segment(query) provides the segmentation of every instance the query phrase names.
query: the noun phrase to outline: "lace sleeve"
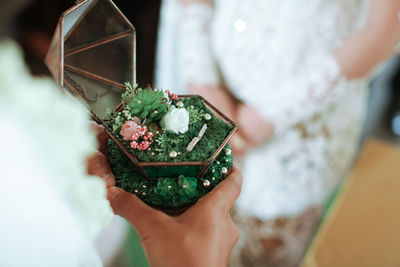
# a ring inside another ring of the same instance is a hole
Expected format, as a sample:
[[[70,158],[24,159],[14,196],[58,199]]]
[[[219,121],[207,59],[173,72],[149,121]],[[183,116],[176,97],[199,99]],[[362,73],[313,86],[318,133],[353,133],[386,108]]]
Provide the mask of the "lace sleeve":
[[[253,94],[246,95],[244,100],[248,103],[254,105],[263,118],[274,125],[275,133],[278,134],[291,126],[306,119],[311,117],[319,111],[325,108],[331,103],[336,101],[340,101],[340,97],[350,88],[349,82],[341,73],[340,67],[336,59],[331,55],[324,55],[326,56],[315,57],[315,61],[297,72],[299,73],[294,77],[288,77],[287,81],[282,82],[280,86],[272,90],[268,90],[266,97],[261,98]]]
[[[179,57],[180,62],[179,67],[183,84],[193,83],[197,85],[218,85],[219,81],[218,72],[212,51],[210,34],[213,15],[213,9],[210,5],[202,3],[195,3],[188,6],[183,10],[178,43],[180,56]]]

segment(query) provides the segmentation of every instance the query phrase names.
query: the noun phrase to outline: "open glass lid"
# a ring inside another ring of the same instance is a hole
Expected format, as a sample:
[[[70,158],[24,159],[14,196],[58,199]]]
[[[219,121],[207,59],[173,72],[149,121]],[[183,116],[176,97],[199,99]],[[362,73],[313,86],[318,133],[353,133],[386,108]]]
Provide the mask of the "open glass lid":
[[[56,82],[68,92],[80,98],[87,105],[95,119],[99,121],[105,117],[107,111],[110,107],[115,108],[121,101],[121,95],[125,88],[125,82],[135,83],[135,30],[133,26],[111,0],[85,0],[71,8],[62,14],[57,25],[45,62]]]

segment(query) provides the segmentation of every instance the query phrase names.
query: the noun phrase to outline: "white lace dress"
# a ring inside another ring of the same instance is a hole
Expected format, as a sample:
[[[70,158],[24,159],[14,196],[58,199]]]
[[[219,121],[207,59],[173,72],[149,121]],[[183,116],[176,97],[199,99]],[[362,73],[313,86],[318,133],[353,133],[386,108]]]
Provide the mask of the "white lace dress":
[[[294,216],[313,206],[321,205],[330,195],[351,165],[358,148],[367,96],[366,80],[346,80],[341,74],[339,66],[332,55],[365,21],[368,0],[310,0],[306,1],[290,0],[277,1],[267,0],[216,0],[213,7],[203,4],[195,4],[182,11],[177,0],[165,0],[161,15],[156,82],[158,87],[183,90],[189,82],[210,85],[224,84],[233,94],[244,102],[257,108],[263,117],[274,124],[277,133],[269,142],[249,153],[244,164],[244,186],[237,204],[240,212],[266,220],[282,216]]]

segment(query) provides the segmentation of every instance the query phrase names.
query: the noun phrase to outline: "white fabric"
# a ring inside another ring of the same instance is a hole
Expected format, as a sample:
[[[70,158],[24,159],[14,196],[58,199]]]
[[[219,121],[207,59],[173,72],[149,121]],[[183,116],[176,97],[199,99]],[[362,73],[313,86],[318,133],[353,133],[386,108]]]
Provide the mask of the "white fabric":
[[[170,0],[162,2],[160,13],[160,21],[158,35],[158,41],[156,57],[156,62],[155,85],[156,88],[167,89],[180,94],[184,93],[185,91],[182,80],[178,71],[179,53],[179,48],[176,42],[179,35],[179,27],[176,26],[180,24],[181,11],[178,4],[178,0]]]
[[[179,61],[178,61],[184,84],[189,83],[193,83],[197,85],[217,85],[219,81],[218,72],[212,51],[212,44],[208,37],[211,33],[211,28],[213,16],[212,10],[208,5],[202,4],[194,4],[183,13],[183,22],[179,30],[179,40],[178,45],[180,53]],[[181,66],[191,66],[187,68]]]
[[[236,97],[258,109],[261,115],[275,125],[276,135],[269,143],[253,151],[248,155],[244,165],[244,185],[238,204],[240,211],[264,219],[270,219],[282,215],[296,215],[312,205],[320,205],[326,200],[350,166],[357,150],[367,96],[366,85],[367,79],[349,81],[342,77],[339,67],[332,53],[364,24],[369,0],[310,0],[305,2],[296,0],[275,1],[269,0],[214,0],[214,6],[195,4],[183,9],[177,0],[165,0],[162,7],[157,76],[156,86],[184,89],[185,85],[193,82],[211,85],[226,85]],[[168,47],[172,47],[172,38],[178,48],[169,52],[163,44],[168,39]],[[179,15],[175,25],[162,23]],[[174,81],[166,81],[165,77],[174,77]],[[162,68],[168,62],[170,68]],[[217,73],[223,78],[218,78]]]
[[[64,96],[59,89],[50,80],[32,78],[24,66],[21,53],[14,43],[8,41],[0,44],[0,123],[1,127],[0,138],[0,211],[1,215],[0,226],[0,263],[5,266],[101,266],[101,262],[94,249],[92,242],[99,232],[108,222],[112,215],[112,211],[106,199],[105,183],[100,179],[86,175],[85,158],[94,151],[96,145],[94,137],[87,124],[88,116],[81,105]]]

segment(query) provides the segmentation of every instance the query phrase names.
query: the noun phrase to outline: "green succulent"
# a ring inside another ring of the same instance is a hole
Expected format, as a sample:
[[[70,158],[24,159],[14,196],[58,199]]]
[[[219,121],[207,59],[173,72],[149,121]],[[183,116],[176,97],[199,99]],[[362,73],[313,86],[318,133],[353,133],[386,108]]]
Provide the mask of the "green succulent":
[[[167,101],[162,91],[160,90],[154,90],[150,88],[143,89],[139,88],[127,87],[127,92],[123,96],[123,101],[129,109],[130,114],[134,117],[138,117],[142,122],[146,119],[146,123],[150,123],[154,121],[159,121],[163,115],[167,113]]]
[[[181,197],[186,201],[191,199],[197,197],[197,189],[196,191],[197,185],[197,179],[193,177],[184,177],[182,174],[178,179],[178,184],[179,188],[180,188],[178,192]]]
[[[157,185],[154,189],[154,191],[155,193],[164,197],[168,199],[172,198],[176,194],[178,190],[176,181],[172,178],[160,178],[157,183]]]

